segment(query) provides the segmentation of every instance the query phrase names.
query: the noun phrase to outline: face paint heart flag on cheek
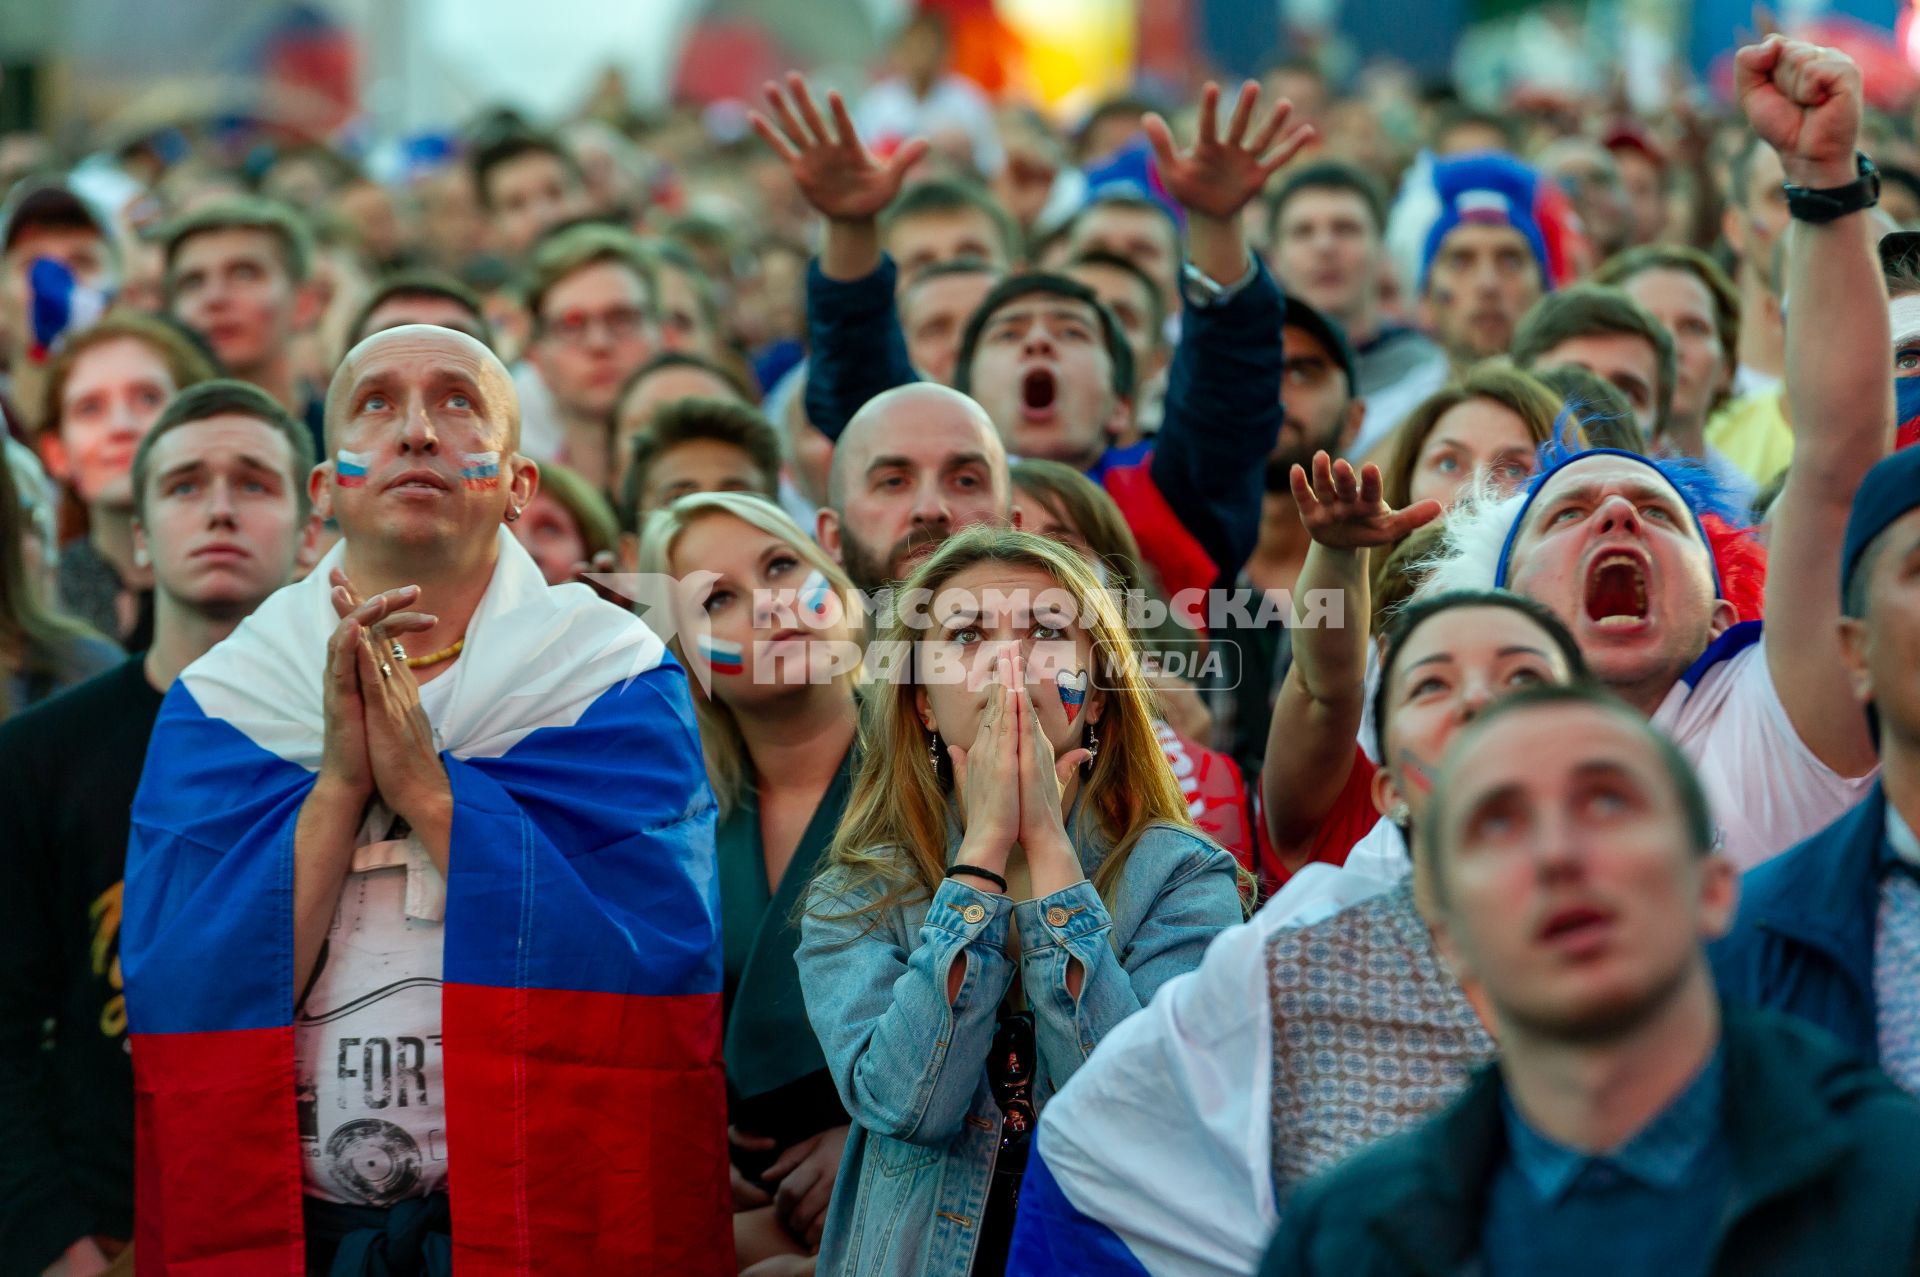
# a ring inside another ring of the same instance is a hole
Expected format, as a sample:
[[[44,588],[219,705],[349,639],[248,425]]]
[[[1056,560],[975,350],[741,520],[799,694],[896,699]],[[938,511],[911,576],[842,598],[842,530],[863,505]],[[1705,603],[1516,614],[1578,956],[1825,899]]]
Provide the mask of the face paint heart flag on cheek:
[[[822,572],[815,568],[806,578],[799,591],[799,603],[805,615],[811,620],[824,620],[831,604],[832,592],[830,583]]]
[[[1075,720],[1084,705],[1089,681],[1088,673],[1084,670],[1073,672],[1062,670],[1056,675],[1055,682],[1069,725]]]

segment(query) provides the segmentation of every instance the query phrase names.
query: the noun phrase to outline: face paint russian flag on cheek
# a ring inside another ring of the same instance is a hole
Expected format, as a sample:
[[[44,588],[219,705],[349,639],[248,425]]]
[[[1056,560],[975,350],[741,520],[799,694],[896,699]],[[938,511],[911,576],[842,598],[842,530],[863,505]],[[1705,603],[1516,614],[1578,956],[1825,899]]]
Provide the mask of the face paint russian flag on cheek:
[[[1086,671],[1071,672],[1063,670],[1056,675],[1055,683],[1069,724],[1074,721],[1084,705],[1089,679]]]
[[[744,650],[741,644],[709,636],[701,636],[697,645],[715,675],[738,675],[744,672]]]
[[[336,452],[336,481],[339,487],[348,488],[364,486],[373,457],[371,453],[362,453],[341,449]]]
[[[461,478],[465,487],[476,490],[496,489],[500,484],[499,454],[496,450],[461,454]]]

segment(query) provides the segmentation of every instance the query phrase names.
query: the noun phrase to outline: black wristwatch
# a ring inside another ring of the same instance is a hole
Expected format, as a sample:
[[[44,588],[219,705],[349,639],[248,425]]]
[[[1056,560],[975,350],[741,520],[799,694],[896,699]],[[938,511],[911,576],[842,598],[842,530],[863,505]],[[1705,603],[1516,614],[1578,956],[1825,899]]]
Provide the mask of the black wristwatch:
[[[1838,187],[1816,190],[1790,183],[1783,185],[1790,216],[1797,220],[1817,224],[1826,223],[1848,214],[1876,206],[1880,196],[1881,178],[1878,170],[1864,153],[1857,153],[1858,177],[1854,182]]]

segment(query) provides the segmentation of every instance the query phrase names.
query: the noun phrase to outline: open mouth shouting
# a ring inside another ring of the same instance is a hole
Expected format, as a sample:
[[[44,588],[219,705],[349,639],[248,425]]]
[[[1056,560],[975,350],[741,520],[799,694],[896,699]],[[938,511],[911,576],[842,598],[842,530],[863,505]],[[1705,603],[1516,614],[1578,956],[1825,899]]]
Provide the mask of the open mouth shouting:
[[[1058,393],[1057,381],[1053,371],[1046,367],[1032,367],[1021,378],[1021,408],[1023,420],[1031,422],[1048,422],[1054,418]]]
[[[1648,563],[1640,554],[1621,550],[1602,552],[1591,563],[1587,572],[1584,603],[1587,619],[1597,627],[1612,629],[1629,629],[1644,625],[1649,621],[1648,586]]]

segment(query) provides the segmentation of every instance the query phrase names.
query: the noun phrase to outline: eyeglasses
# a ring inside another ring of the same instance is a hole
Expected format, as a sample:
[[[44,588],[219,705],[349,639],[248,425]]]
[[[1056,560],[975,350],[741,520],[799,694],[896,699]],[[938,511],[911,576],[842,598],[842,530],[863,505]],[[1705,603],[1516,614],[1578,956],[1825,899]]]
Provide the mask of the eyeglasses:
[[[618,307],[596,315],[578,311],[570,311],[542,322],[542,334],[566,345],[577,346],[587,344],[596,328],[603,329],[610,342],[625,342],[642,335],[651,320],[648,312],[636,307]]]

